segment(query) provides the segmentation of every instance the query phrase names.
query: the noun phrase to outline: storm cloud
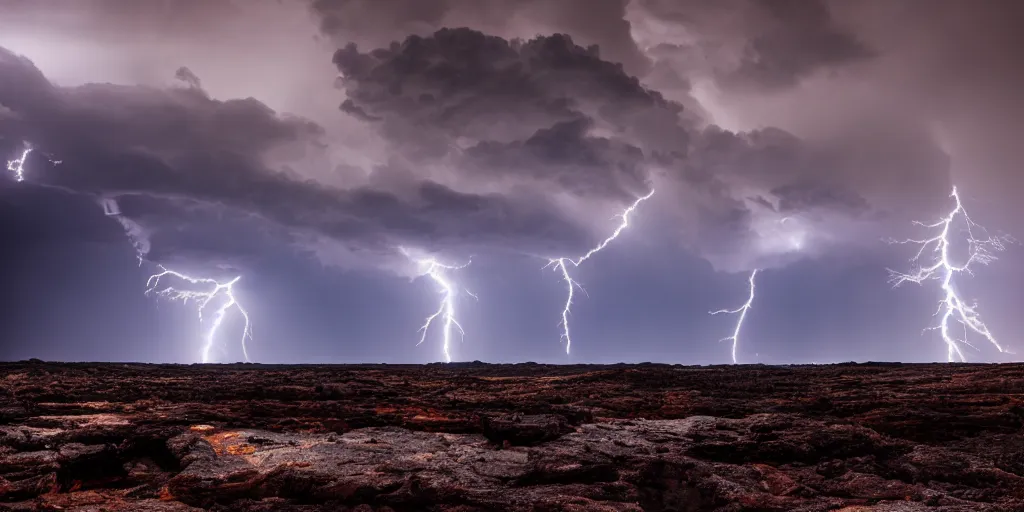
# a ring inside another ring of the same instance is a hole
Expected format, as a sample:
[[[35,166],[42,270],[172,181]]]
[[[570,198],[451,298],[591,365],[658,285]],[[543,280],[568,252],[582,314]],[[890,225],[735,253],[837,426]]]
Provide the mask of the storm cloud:
[[[779,344],[774,362],[816,357],[932,358],[913,343],[893,356],[894,340],[916,336],[934,310],[934,288],[888,292],[885,267],[901,268],[911,248],[884,244],[881,240],[919,235],[911,221],[934,219],[948,209],[954,183],[978,224],[1018,235],[1024,214],[1021,134],[1024,130],[1021,6],[1014,2],[779,0],[246,0],[120,1],[0,0],[0,69],[0,153],[10,159],[32,144],[24,182],[0,177],[0,204],[9,241],[27,247],[19,258],[44,278],[54,273],[37,254],[52,255],[53,263],[94,263],[120,278],[131,301],[152,265],[134,267],[125,230],[149,260],[211,276],[221,268],[246,275],[247,306],[278,332],[264,339],[314,335],[333,347],[340,331],[351,337],[342,350],[395,338],[397,354],[423,311],[434,310],[429,279],[416,291],[387,273],[415,272],[400,248],[474,264],[458,273],[459,283],[482,295],[465,313],[467,332],[485,332],[491,342],[458,349],[474,356],[546,354],[550,335],[562,304],[559,276],[537,272],[545,258],[579,255],[609,235],[622,208],[653,189],[657,192],[636,211],[624,236],[578,272],[593,296],[577,309],[583,358],[661,357],[680,348],[718,352],[700,340],[718,339],[731,320],[705,315],[744,295],[748,270],[761,267],[758,304],[751,312],[750,352],[758,342]],[[1007,250],[999,267],[961,284],[982,301],[994,332],[1012,332],[1013,305],[1021,301],[1012,273],[1017,256]],[[121,217],[105,217],[96,203],[115,197]],[[620,343],[625,339],[659,340],[643,347]],[[38,277],[25,277],[24,289],[34,290]]]
[[[120,13],[126,35],[148,25],[168,40],[206,40],[218,31],[216,21],[253,28],[279,17],[296,21],[284,31],[311,39],[310,56],[333,44],[337,82],[312,89],[319,110],[302,103],[303,118],[278,114],[258,101],[213,98],[200,55],[187,53],[163,66],[188,85],[56,87],[36,76],[38,101],[94,103],[92,127],[83,137],[60,135],[85,119],[77,112],[74,123],[59,119],[74,109],[23,116],[27,105],[3,107],[22,118],[19,136],[47,145],[69,165],[100,165],[104,176],[55,168],[47,179],[77,190],[140,194],[244,211],[311,238],[384,247],[407,243],[464,252],[500,247],[540,256],[580,251],[609,229],[606,219],[652,187],[661,190],[648,215],[660,220],[657,237],[672,239],[726,271],[778,265],[850,244],[867,245],[942,206],[951,181],[950,144],[938,138],[934,117],[903,105],[865,104],[855,90],[834,85],[855,76],[876,77],[897,58],[881,20],[896,11],[874,3],[857,9],[825,1],[803,2],[666,2],[650,0],[583,2],[496,1],[318,0],[307,3],[262,3],[251,9],[226,1],[184,3],[170,10],[147,4]],[[93,0],[57,22],[83,33],[112,25],[101,18],[114,4]],[[37,5],[13,9],[27,24],[45,14]],[[305,81],[296,64],[282,61],[284,82]],[[318,65],[299,59],[304,68],[330,67],[327,53]],[[944,7],[929,16],[949,21],[954,14]],[[129,106],[112,99],[135,95]],[[155,23],[167,15],[181,23]],[[161,122],[135,123],[141,116]]]
[[[383,48],[363,50],[353,43],[334,54],[346,95],[340,110],[356,117],[390,143],[392,153],[419,165],[424,173],[444,175],[466,187],[533,186],[538,194],[569,193],[621,209],[649,187],[664,187],[670,200],[662,203],[661,213],[677,220],[669,235],[724,270],[743,270],[822,253],[840,243],[875,243],[882,232],[878,220],[905,221],[918,204],[901,196],[895,203],[885,196],[922,175],[939,184],[934,199],[942,198],[949,171],[941,149],[915,125],[907,123],[887,127],[880,137],[873,119],[855,119],[840,135],[803,138],[779,128],[734,131],[722,129],[627,74],[622,66],[603,60],[597,50],[578,46],[569,35],[542,36],[526,40],[508,40],[467,29],[445,29],[428,36],[412,36]],[[800,217],[782,228],[778,224],[787,217]],[[841,226],[846,236],[836,236],[836,226]],[[882,174],[867,166],[887,169]]]
[[[599,48],[604,59],[621,65],[633,76],[646,71],[650,63],[630,35],[630,24],[625,18],[628,0],[567,0],[556,2],[540,0],[442,0],[426,2],[415,0],[314,0],[311,5],[319,17],[321,31],[342,47],[351,43],[370,48],[383,47],[412,35],[427,37],[442,28],[468,27],[506,39],[530,39],[537,36],[558,33],[571,34],[582,46]]]
[[[875,52],[833,17],[827,2],[823,0],[729,0],[714,2],[695,0],[637,0],[630,3],[626,18],[630,21],[633,35],[667,82],[689,83],[693,79],[708,78],[725,89],[772,90],[791,87],[814,74],[833,70],[871,58]]]
[[[151,240],[154,258],[202,250],[232,261],[259,249],[243,241],[260,239],[252,234],[269,232],[255,221],[269,222],[270,230],[300,243],[321,237],[387,254],[401,244],[415,244],[434,251],[473,245],[508,245],[531,247],[549,240],[572,240],[579,234],[540,203],[530,206],[496,194],[464,194],[425,179],[406,187],[401,195],[368,187],[338,189],[287,175],[266,163],[271,157],[303,159],[322,146],[322,129],[307,120],[278,115],[254,99],[220,101],[211,99],[198,87],[164,89],[98,84],[67,88],[52,85],[29,60],[0,49],[0,100],[12,113],[12,119],[0,128],[3,139],[31,141],[37,156],[27,164],[32,182],[100,197],[121,197],[122,213],[140,224]],[[59,154],[60,166],[41,156]]]

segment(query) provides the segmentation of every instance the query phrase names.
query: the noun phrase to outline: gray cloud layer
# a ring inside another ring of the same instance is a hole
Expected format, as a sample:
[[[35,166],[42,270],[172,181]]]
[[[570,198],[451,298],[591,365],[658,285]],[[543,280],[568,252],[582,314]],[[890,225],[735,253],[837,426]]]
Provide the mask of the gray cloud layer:
[[[414,166],[447,159],[447,165],[471,179],[543,181],[578,191],[594,190],[626,202],[644,191],[645,170],[642,151],[651,153],[685,149],[689,131],[679,124],[679,106],[642,87],[636,79],[564,36],[553,36],[513,42],[467,29],[442,30],[428,37],[413,36],[389,48],[363,53],[352,44],[334,54],[347,97],[341,109],[367,122]]]
[[[534,246],[547,240],[572,239],[578,234],[540,204],[528,206],[503,196],[464,194],[427,180],[418,181],[401,195],[368,187],[334,189],[309,181],[300,181],[267,167],[263,158],[268,152],[288,148],[298,156],[316,149],[323,131],[309,121],[279,116],[255,99],[216,101],[196,87],[167,89],[99,84],[68,88],[54,86],[27,60],[0,49],[0,100],[14,117],[0,127],[0,135],[9,140],[28,140],[41,151],[59,156],[64,162],[57,167],[38,157],[29,163],[30,180],[65,189],[103,196],[145,196],[154,202],[128,202],[123,211],[152,233],[154,256],[188,251],[190,247],[160,247],[159,242],[201,245],[208,252],[227,251],[223,256],[230,260],[255,250],[239,241],[238,224],[254,216],[291,233],[299,242],[318,238],[388,252],[401,244],[415,244],[430,249],[481,244]],[[187,230],[186,224],[198,229],[209,223],[221,224],[219,234],[211,233],[208,240],[167,234]]]
[[[914,200],[895,205],[878,195],[892,183],[907,182],[922,174],[939,183],[940,199],[948,170],[941,152],[928,138],[914,138],[917,125],[892,126],[876,141],[863,136],[852,145],[854,133],[874,130],[874,126],[856,119],[841,136],[806,140],[778,128],[734,132],[694,122],[684,105],[669,100],[588,49],[575,45],[569,36],[558,35],[511,41],[466,29],[445,29],[427,37],[413,36],[382,49],[363,51],[352,44],[334,54],[347,96],[341,107],[391,143],[392,151],[421,166],[436,162],[457,173],[461,182],[542,182],[547,189],[613,201],[622,209],[651,182],[666,187],[672,200],[668,214],[677,217],[682,228],[673,233],[688,247],[711,259],[719,268],[736,269],[775,264],[782,260],[826,250],[834,241],[877,240],[879,231],[869,225],[886,216],[900,220],[917,205]],[[801,220],[780,227],[781,219],[798,215]],[[849,236],[836,236],[837,220]],[[884,175],[865,166],[884,166]]]
[[[353,43],[366,47],[385,47],[393,41],[399,41],[410,35],[427,36],[442,28],[469,27],[506,39],[520,38],[525,39],[556,33],[568,33],[584,47],[599,46],[603,59],[622,64],[629,73],[635,75],[644,72],[649,65],[648,59],[638,48],[630,34],[630,24],[624,19],[628,2],[624,0],[566,0],[555,2],[540,0],[313,0],[313,9],[321,19],[321,30],[341,46]]]
[[[304,85],[304,70],[330,68],[329,57],[277,59],[280,88],[270,74],[237,82],[242,98],[257,84],[281,105],[298,105],[318,123],[277,114],[256,100],[214,100],[200,85],[227,92],[231,81],[215,72],[200,52],[182,53],[163,65],[191,87],[54,86],[29,64],[6,54],[0,62],[0,118],[4,137],[30,139],[65,161],[62,167],[45,171],[45,180],[72,189],[160,198],[184,212],[145,214],[143,203],[127,208],[153,231],[173,222],[176,233],[226,207],[242,218],[264,218],[307,247],[389,247],[403,243],[470,251],[501,246],[536,255],[579,250],[608,229],[607,216],[653,185],[660,190],[650,215],[662,219],[661,232],[727,270],[780,264],[850,243],[873,242],[915,218],[931,216],[944,202],[952,171],[978,167],[968,180],[998,197],[1000,183],[1014,182],[1020,120],[1020,64],[996,49],[1018,41],[1012,26],[990,8],[962,9],[950,3],[727,0],[723,2],[479,0],[317,0],[310,3],[234,3],[226,1],[183,3],[171,10],[180,23],[154,23],[168,14],[149,3],[113,13],[114,2],[91,0],[48,21],[36,5],[8,1],[1,4],[25,24],[61,23],[85,37],[106,31],[141,40],[139,27],[152,26],[156,39],[210,41],[220,23],[254,48],[279,11],[311,16],[309,25],[290,25],[296,42],[319,31],[339,49],[334,56],[341,91]],[[199,241],[168,235],[167,251],[155,242],[154,253],[173,253]],[[320,153],[339,150],[346,171],[337,177]],[[230,55],[248,63],[248,51],[232,42]],[[371,141],[362,152],[351,140]],[[306,92],[317,101],[292,101]]]
[[[694,78],[709,77],[719,85],[728,88],[768,90],[791,87],[817,72],[840,67],[872,57],[875,52],[834,19],[826,2],[822,0],[726,0],[711,2],[696,0],[637,0],[630,3],[627,17],[632,23],[633,33],[656,68],[667,74],[662,79],[686,82]]]

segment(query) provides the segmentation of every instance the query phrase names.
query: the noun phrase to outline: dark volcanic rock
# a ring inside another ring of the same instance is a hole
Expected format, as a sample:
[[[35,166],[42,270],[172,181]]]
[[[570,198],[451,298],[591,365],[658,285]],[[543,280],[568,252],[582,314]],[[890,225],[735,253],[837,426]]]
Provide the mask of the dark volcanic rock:
[[[302,366],[222,365],[218,366],[82,365],[33,362],[0,366],[0,510],[137,511],[479,511],[490,510],[535,511],[1004,511],[1024,511],[1023,366],[1014,365],[843,365],[811,367],[546,366],[542,365]]]
[[[566,433],[574,431],[569,427],[565,417],[551,414],[545,415],[525,415],[515,413],[484,418],[483,433],[487,439],[500,444],[507,442],[511,445],[524,446],[529,446],[555,439]]]

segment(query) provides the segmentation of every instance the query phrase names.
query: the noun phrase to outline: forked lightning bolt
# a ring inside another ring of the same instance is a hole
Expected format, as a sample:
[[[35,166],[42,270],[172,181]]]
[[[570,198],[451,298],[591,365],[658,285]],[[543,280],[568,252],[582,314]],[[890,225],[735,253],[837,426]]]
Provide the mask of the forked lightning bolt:
[[[737,347],[742,327],[747,313],[751,307],[755,297],[756,281],[755,281],[758,270],[756,269],[751,272],[749,279],[749,295],[747,300],[743,305],[738,308],[730,310],[724,309],[710,312],[711,315],[723,314],[739,314],[734,330],[732,335],[721,339],[720,341],[732,341],[731,355],[733,363],[737,364]]]
[[[947,360],[952,363],[957,356],[962,361],[967,361],[961,349],[961,344],[976,348],[967,339],[968,330],[973,331],[988,341],[1000,352],[1006,351],[982,321],[976,309],[978,304],[965,302],[955,289],[953,281],[955,275],[962,273],[973,275],[971,268],[974,264],[987,265],[996,259],[994,253],[1005,249],[1005,243],[1012,240],[1008,237],[989,236],[986,231],[972,220],[963,206],[955,185],[950,196],[955,200],[955,207],[940,221],[930,224],[915,222],[918,226],[938,232],[931,238],[892,241],[896,243],[920,245],[919,250],[911,260],[917,268],[912,273],[902,273],[890,269],[890,282],[897,286],[907,282],[919,283],[931,279],[941,280],[944,295],[934,316],[941,316],[940,324],[925,330],[939,330],[947,347]],[[958,217],[963,217],[969,254],[962,264],[955,263],[950,253],[951,227]],[[958,339],[950,332],[952,322],[960,323],[965,331],[963,337]],[[928,250],[931,259],[926,263],[920,263]]]
[[[207,306],[216,299],[223,297],[224,301],[217,309],[211,325],[206,333],[202,353],[202,362],[208,362],[211,349],[228,310],[235,308],[245,320],[241,339],[244,358],[249,362],[246,341],[252,339],[249,313],[238,303],[233,287],[239,280],[241,276],[224,283],[205,278],[195,278],[160,266],[161,272],[153,275],[147,281],[147,294],[154,294],[174,300],[181,300],[187,303],[190,299],[198,302],[199,321],[203,322],[203,314]],[[123,226],[136,248],[140,266],[143,260],[143,255],[150,249],[139,226],[122,215],[115,199],[109,198],[101,198],[100,203],[106,215],[115,217]],[[170,275],[196,285],[213,286],[206,292],[181,290],[171,287],[158,289],[161,279]],[[8,161],[7,169],[13,173],[17,182],[24,182],[24,166],[27,159],[34,149],[27,143],[19,159]],[[59,165],[61,161],[49,159],[55,165]]]
[[[453,328],[457,329],[462,337],[466,334],[456,317],[455,306],[455,299],[458,293],[456,287],[446,275],[446,271],[462,269],[468,266],[469,262],[462,265],[444,265],[433,258],[415,259],[402,247],[401,252],[420,266],[421,275],[429,276],[439,287],[439,292],[442,297],[437,311],[426,318],[425,323],[420,327],[421,337],[417,346],[424,342],[434,320],[442,317],[443,325],[442,329],[443,345],[443,351],[447,362],[451,363],[450,346],[451,336]],[[466,293],[475,298],[476,296],[467,291]]]
[[[252,339],[249,314],[238,302],[234,294],[233,286],[238,282],[241,276],[237,276],[229,281],[222,283],[206,278],[195,278],[160,266],[161,272],[151,276],[147,282],[147,294],[155,294],[173,300],[182,300],[185,304],[191,300],[198,302],[198,311],[200,323],[202,323],[204,310],[211,302],[219,297],[223,297],[223,303],[217,309],[211,325],[206,333],[202,353],[202,363],[209,363],[209,355],[215,341],[216,335],[229,309],[234,308],[240,313],[244,320],[244,327],[241,338],[243,354],[247,363],[249,359],[246,344],[247,339]],[[185,281],[191,284],[212,287],[205,291],[198,291],[180,290],[169,286],[158,290],[161,279],[169,276],[174,277]]]
[[[566,354],[570,353],[572,343],[568,319],[573,301],[575,288],[579,288],[586,293],[580,284],[571,277],[568,266],[577,267],[585,261],[603,249],[612,241],[618,237],[629,225],[629,215],[644,201],[648,199],[655,193],[653,189],[647,194],[639,198],[619,215],[620,224],[609,237],[577,259],[565,257],[550,259],[548,263],[544,268],[553,267],[556,271],[560,271],[568,290],[567,299],[562,312],[562,320],[560,324],[563,330],[560,339],[566,342]]]
[[[13,173],[17,182],[21,182],[24,181],[24,165],[28,157],[34,149],[30,145],[26,144],[20,158],[13,160],[7,161],[7,170]]]

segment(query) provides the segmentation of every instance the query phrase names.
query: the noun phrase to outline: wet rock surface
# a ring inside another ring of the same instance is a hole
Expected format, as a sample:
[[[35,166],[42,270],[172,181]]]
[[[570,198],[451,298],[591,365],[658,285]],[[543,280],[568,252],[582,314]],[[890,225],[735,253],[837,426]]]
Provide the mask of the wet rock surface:
[[[697,367],[657,365],[575,366],[454,364],[417,366],[122,365],[27,362],[0,365],[0,510],[131,511],[478,511],[493,510],[536,511],[1022,511],[1024,502],[1024,365],[866,365]]]

